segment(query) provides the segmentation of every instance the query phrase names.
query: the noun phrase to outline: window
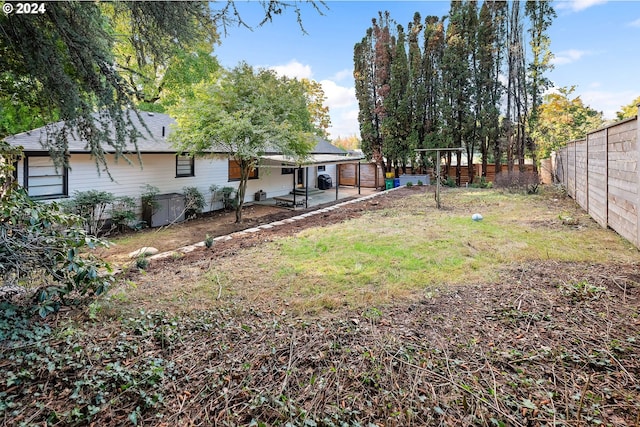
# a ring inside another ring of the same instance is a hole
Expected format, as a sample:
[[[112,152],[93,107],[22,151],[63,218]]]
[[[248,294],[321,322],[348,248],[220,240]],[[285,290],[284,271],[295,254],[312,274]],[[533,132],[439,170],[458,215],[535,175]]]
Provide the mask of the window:
[[[294,169],[296,168],[290,167],[283,167],[287,165],[286,164],[282,164],[283,168],[282,166],[281,172],[282,170],[282,175],[294,174]]]
[[[241,170],[240,165],[237,161],[233,159],[229,159],[229,181],[239,181],[241,178]],[[254,168],[251,172],[248,179],[259,179],[258,168]]]
[[[326,166],[324,165],[320,165],[322,166],[318,166],[318,172],[324,172],[326,170]]]
[[[178,155],[176,157],[176,177],[190,177],[195,176],[194,165],[194,156]]]
[[[48,156],[25,156],[24,161],[24,166],[25,170],[24,177],[24,185],[30,197],[38,199],[43,199],[64,197],[68,196],[68,189],[67,168],[63,167],[56,169],[53,160]]]

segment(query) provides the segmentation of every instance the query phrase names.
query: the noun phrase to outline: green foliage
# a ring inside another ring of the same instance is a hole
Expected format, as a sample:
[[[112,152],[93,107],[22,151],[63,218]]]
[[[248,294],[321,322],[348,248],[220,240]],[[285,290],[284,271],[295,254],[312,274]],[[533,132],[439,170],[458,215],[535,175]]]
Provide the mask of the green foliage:
[[[207,248],[211,248],[213,246],[214,242],[214,238],[208,234],[207,234],[204,241],[205,245]]]
[[[205,205],[204,195],[199,191],[197,187],[184,187],[183,192],[185,196],[185,218],[191,218],[195,217],[199,213],[201,213]]]
[[[105,214],[109,205],[116,201],[116,197],[111,193],[106,191],[92,190],[80,192],[76,191],[73,198],[64,203],[65,208],[70,212],[84,218],[85,227],[88,233],[96,236],[100,234],[103,230],[106,220]]]
[[[308,106],[308,99],[305,85],[296,79],[279,77],[271,70],[254,70],[250,65],[242,63],[233,69],[225,72],[215,81],[194,87],[194,98],[173,107],[171,111],[179,126],[172,136],[181,151],[199,154],[210,149],[213,144],[231,154],[240,166],[241,176],[237,195],[236,222],[242,222],[242,207],[249,175],[257,165],[260,157],[268,151],[276,150],[302,160],[315,144],[314,136],[315,129]]]
[[[0,14],[0,118],[0,136],[30,129],[32,125],[62,120],[61,126],[50,126],[43,142],[59,165],[66,161],[65,155],[71,135],[85,142],[97,165],[108,170],[105,152],[114,150],[118,158],[135,145],[139,134],[132,125],[140,118],[129,108],[138,104],[151,105],[164,96],[169,104],[189,94],[191,84],[206,78],[218,66],[211,55],[213,43],[217,41],[216,27],[240,23],[245,25],[233,2],[200,2],[79,2],[66,1],[45,3],[46,12],[39,14]],[[299,4],[279,1],[263,3],[264,23],[286,10],[293,10],[301,23]],[[313,7],[321,13],[319,4],[312,0]],[[34,122],[23,117],[39,117]]]
[[[232,210],[236,208],[237,202],[237,197],[233,194],[237,191],[232,187],[223,187],[221,190],[222,194],[222,198],[223,204],[225,210]]]
[[[604,121],[602,113],[584,105],[580,97],[571,98],[571,94],[575,91],[575,87],[559,88],[558,93],[552,93],[545,96],[543,104],[540,105],[536,125],[532,133],[538,144],[538,152],[539,158],[548,158],[551,152],[556,150],[563,146],[569,141],[584,138],[587,133],[603,125]]]
[[[414,184],[410,181],[406,183],[406,187],[411,188],[413,185]]]
[[[128,228],[135,228],[138,223],[138,219],[136,210],[137,204],[133,198],[129,196],[122,196],[115,199],[111,205],[110,216],[113,226],[121,232]]]
[[[136,262],[135,262],[137,270],[145,270],[147,269],[149,265],[149,261],[144,253],[142,253],[136,258]]]
[[[178,326],[175,320],[160,314],[139,313],[137,317],[125,319],[119,326],[123,333],[111,337],[108,343],[91,342],[80,325],[70,325],[53,330],[47,324],[32,321],[27,315],[0,309],[0,356],[11,360],[11,366],[1,380],[2,388],[0,404],[0,418],[5,419],[15,419],[26,411],[26,406],[43,397],[42,390],[50,387],[58,393],[66,393],[68,403],[58,413],[37,401],[38,420],[45,424],[72,425],[87,425],[103,411],[108,411],[126,402],[126,417],[132,422],[140,422],[144,416],[157,410],[163,403],[165,396],[164,383],[175,378],[178,373],[174,363],[157,354],[152,357],[138,357],[143,346],[159,342],[163,348],[169,349]],[[38,381],[47,376],[46,384]],[[19,425],[35,425],[26,423]]]
[[[492,188],[493,184],[489,181],[487,181],[486,177],[482,176],[478,176],[474,178],[473,182],[470,186],[470,187],[475,188]]]
[[[447,177],[445,182],[444,183],[445,186],[453,188],[457,186],[456,181],[454,178],[449,176],[450,177]]]
[[[113,281],[110,266],[86,250],[106,245],[106,242],[89,235],[83,227],[83,222],[80,217],[63,212],[57,204],[45,204],[32,201],[24,190],[13,188],[2,196],[0,207],[0,272],[3,283],[15,283],[33,291],[37,288],[33,310],[43,317],[57,310],[60,306],[77,302],[78,298],[90,295],[99,295],[105,292]]]
[[[143,191],[141,195],[141,200],[143,209],[150,209],[153,213],[159,208],[159,204],[156,199],[156,197],[160,191],[158,187],[146,183],[143,187]]]
[[[617,119],[622,120],[636,116],[638,113],[638,105],[640,105],[640,96],[639,96],[629,103],[629,104],[622,106],[620,111],[616,112]]]
[[[418,180],[417,183],[418,186],[422,186],[424,185],[422,181],[420,180]]]
[[[574,283],[564,284],[560,287],[560,292],[576,301],[593,300],[602,297],[606,293],[607,287],[595,285],[586,280],[582,280]]]

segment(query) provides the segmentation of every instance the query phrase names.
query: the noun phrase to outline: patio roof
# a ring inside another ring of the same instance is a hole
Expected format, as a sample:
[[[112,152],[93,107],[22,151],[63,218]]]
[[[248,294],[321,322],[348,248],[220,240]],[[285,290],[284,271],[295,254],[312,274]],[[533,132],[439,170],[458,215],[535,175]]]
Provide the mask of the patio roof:
[[[313,154],[301,161],[285,155],[267,155],[261,156],[261,159],[280,163],[281,165],[275,166],[273,167],[280,167],[282,165],[299,167],[314,166],[319,166],[333,164],[351,163],[358,162],[364,159],[364,156],[352,155],[320,154]]]

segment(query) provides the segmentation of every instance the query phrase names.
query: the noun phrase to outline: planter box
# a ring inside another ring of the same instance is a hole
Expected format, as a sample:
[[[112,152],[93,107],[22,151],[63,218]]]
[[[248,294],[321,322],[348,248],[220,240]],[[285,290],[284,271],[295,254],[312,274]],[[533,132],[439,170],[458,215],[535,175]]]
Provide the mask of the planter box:
[[[430,179],[428,175],[401,175],[399,178],[400,182],[400,186],[406,186],[407,183],[410,182],[414,185],[418,185],[418,181],[420,181],[425,185],[430,185]]]

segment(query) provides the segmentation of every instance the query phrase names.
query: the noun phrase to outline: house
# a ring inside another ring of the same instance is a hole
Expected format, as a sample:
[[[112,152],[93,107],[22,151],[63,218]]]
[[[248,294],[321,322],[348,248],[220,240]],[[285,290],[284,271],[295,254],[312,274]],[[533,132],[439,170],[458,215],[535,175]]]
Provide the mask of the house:
[[[223,208],[221,200],[211,196],[211,186],[237,188],[240,177],[240,168],[227,152],[213,150],[204,156],[194,157],[176,151],[167,139],[176,120],[165,114],[142,112],[142,117],[147,130],[137,121],[133,120],[141,135],[136,142],[142,163],[138,162],[135,148],[132,144],[128,152],[131,163],[122,158],[116,159],[114,153],[106,154],[108,172],[99,169],[87,150],[85,141],[71,138],[68,143],[68,168],[56,169],[48,152],[40,142],[46,138],[46,128],[40,128],[12,136],[5,139],[11,146],[23,146],[24,156],[17,162],[15,177],[33,199],[54,200],[72,197],[76,191],[101,190],[110,192],[117,196],[130,196],[137,200],[141,198],[146,184],[158,187],[160,194],[181,193],[184,187],[196,187],[206,198],[205,212]],[[279,153],[266,153],[247,185],[246,202],[253,200],[257,191],[269,198],[289,195],[296,186],[311,190],[317,188],[319,175],[329,175],[335,185],[337,181],[337,165],[344,163],[358,163],[363,157],[352,156],[323,139],[319,138],[307,161],[302,164],[297,163]]]

